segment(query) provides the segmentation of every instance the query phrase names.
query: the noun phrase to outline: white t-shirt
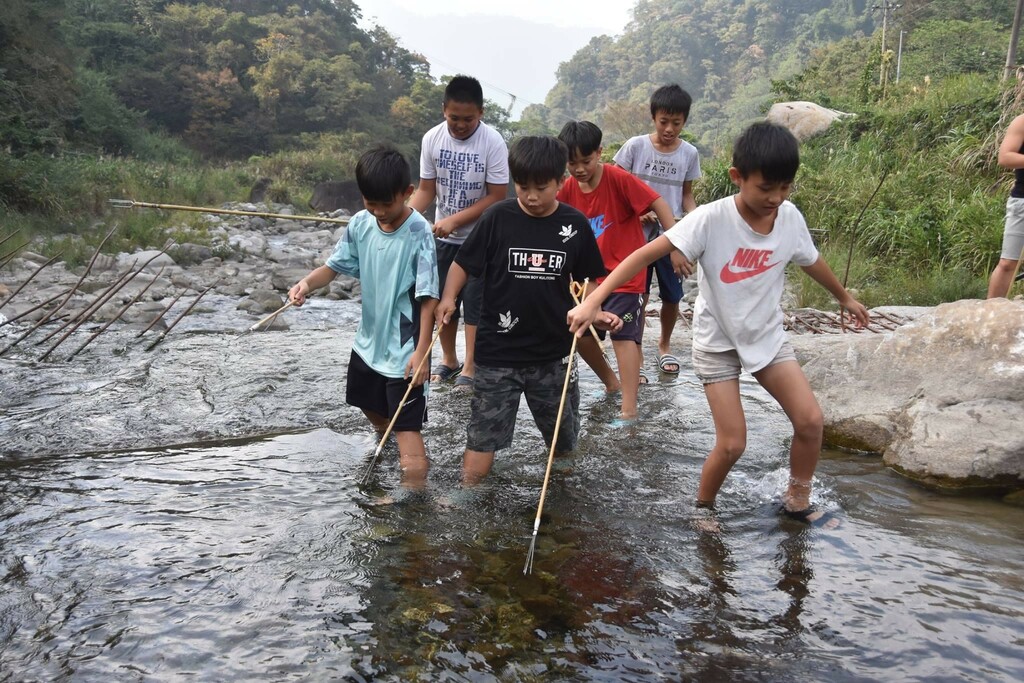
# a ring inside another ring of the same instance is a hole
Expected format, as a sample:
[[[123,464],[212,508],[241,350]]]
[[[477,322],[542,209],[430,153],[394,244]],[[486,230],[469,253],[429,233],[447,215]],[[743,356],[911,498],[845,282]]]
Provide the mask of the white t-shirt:
[[[674,216],[682,216],[685,212],[682,205],[684,183],[701,178],[698,150],[685,140],[680,140],[680,145],[674,151],[666,153],[657,151],[649,135],[631,137],[616,153],[614,157],[615,164],[632,173],[661,195],[670,206]]]
[[[740,215],[734,195],[699,207],[666,232],[665,236],[692,262],[698,262],[700,267],[699,290],[694,309],[693,346],[699,350],[719,352],[735,349],[745,370],[752,373],[762,369],[777,355],[785,340],[781,302],[785,278],[785,267],[790,261],[802,266],[814,265],[819,256],[800,210],[788,200],[780,206],[772,231],[766,235],[755,232]]]
[[[420,166],[420,179],[434,179],[436,183],[436,208],[435,219],[440,220],[471,206],[487,194],[487,184],[505,184],[509,182],[508,151],[504,140],[497,131],[481,122],[475,132],[466,140],[459,140],[451,137],[446,121],[429,130],[423,137]],[[460,245],[474,228],[475,222],[460,227],[441,241]]]

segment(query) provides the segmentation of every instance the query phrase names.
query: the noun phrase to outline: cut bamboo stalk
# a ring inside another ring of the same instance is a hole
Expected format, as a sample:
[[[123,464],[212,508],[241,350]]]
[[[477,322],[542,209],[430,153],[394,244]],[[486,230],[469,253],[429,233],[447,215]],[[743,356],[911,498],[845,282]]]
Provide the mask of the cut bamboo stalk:
[[[349,224],[350,218],[334,218],[317,216],[280,214],[274,213],[210,208],[185,205],[164,204],[138,201],[127,199],[112,199],[107,201],[117,208],[153,208],[167,210],[176,210],[218,214],[274,218],[301,221],[309,221],[335,223],[345,225]]]

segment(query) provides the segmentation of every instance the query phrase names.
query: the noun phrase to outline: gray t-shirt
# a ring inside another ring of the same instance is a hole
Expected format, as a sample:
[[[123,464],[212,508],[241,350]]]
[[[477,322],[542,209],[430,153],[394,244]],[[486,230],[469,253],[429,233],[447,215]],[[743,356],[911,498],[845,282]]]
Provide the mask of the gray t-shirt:
[[[614,163],[641,179],[659,194],[668,204],[675,217],[684,215],[683,203],[683,183],[701,178],[698,151],[693,145],[681,139],[678,149],[668,153],[658,152],[648,134],[631,138],[618,150],[614,157]]]

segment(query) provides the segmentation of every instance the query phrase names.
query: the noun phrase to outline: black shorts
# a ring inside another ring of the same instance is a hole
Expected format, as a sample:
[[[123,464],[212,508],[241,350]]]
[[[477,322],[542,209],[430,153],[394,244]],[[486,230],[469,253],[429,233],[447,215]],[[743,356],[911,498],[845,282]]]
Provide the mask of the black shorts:
[[[458,322],[460,305],[463,309],[465,324],[475,326],[479,324],[483,290],[483,284],[478,277],[469,277],[467,282],[456,301],[456,307],[452,317],[453,322]],[[448,271],[455,258],[461,246],[435,239],[435,248],[437,257],[439,281],[439,292],[443,296]]]
[[[368,366],[358,354],[352,351],[347,375],[346,400],[347,404],[381,415],[390,421],[410,384],[407,379],[385,377]],[[394,432],[420,432],[427,419],[426,399],[423,385],[412,389],[393,428]]]

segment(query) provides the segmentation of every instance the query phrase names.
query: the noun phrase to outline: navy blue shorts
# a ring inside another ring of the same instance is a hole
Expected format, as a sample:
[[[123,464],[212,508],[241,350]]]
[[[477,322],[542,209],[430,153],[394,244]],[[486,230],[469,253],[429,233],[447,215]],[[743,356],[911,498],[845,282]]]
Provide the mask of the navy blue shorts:
[[[410,384],[407,379],[385,377],[368,366],[358,354],[352,351],[347,375],[346,398],[348,404],[384,417],[390,421]],[[393,428],[394,432],[420,432],[427,419],[426,399],[423,385],[412,389]]]
[[[674,271],[671,261],[670,255],[665,255],[654,262],[647,270],[646,292],[650,292],[654,273],[657,273],[660,301],[671,304],[678,304],[683,296],[683,286],[681,281]]]
[[[622,319],[624,326],[617,332],[611,333],[612,341],[626,340],[641,344],[643,328],[642,322],[643,310],[643,296],[635,293],[616,293],[609,295],[602,305],[602,310],[613,313]],[[598,335],[603,339],[605,333],[602,329]]]
[[[479,278],[470,276],[467,282],[456,301],[456,306],[451,318],[452,322],[458,322],[460,306],[463,310],[464,324],[475,326],[479,324],[480,314],[482,303],[483,285]],[[442,297],[448,271],[459,251],[460,245],[453,244],[434,239],[438,265],[439,285],[439,292]]]

